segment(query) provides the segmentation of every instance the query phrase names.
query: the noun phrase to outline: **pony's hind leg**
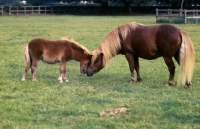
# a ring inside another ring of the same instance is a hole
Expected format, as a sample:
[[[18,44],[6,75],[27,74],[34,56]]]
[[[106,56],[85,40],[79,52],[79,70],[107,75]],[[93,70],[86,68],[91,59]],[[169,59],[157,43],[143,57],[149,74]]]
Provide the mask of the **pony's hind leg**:
[[[175,69],[175,65],[172,59],[172,57],[164,57],[164,60],[168,68],[170,74],[169,77],[168,84],[165,85],[169,86],[173,86],[174,84],[174,79]]]
[[[142,79],[140,75],[139,68],[139,58],[138,57],[134,57],[135,71],[136,69],[137,77],[137,81],[140,82],[142,81]]]

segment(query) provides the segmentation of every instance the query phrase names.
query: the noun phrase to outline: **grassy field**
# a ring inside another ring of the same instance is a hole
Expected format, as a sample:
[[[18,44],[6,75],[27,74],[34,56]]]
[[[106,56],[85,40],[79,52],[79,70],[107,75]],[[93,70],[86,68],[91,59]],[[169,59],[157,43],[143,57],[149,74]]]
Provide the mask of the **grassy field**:
[[[23,44],[37,37],[42,37],[48,39],[59,39],[63,37],[72,38],[90,50],[96,49],[103,37],[113,29],[122,24],[133,21],[149,25],[155,25],[155,16],[45,16],[25,16],[4,16],[0,18],[0,77],[0,128],[25,129],[29,128],[32,129],[52,129],[57,128],[62,129],[105,129],[125,129],[144,128],[153,129],[158,128],[175,129],[195,129],[200,128],[200,51],[200,47],[199,43],[200,39],[200,24],[174,24],[174,25],[187,32],[193,42],[196,53],[196,65],[193,80],[193,87],[190,89],[186,89],[182,86],[166,87],[165,85],[168,79],[168,70],[162,58],[151,61],[140,59],[142,82],[134,84],[129,84],[130,78],[130,74],[127,62],[123,55],[119,55],[112,59],[109,65],[93,77],[89,77],[79,73],[79,63],[75,61],[70,61],[67,65],[67,74],[69,81],[68,83],[59,84],[57,80],[59,69],[59,64],[51,65],[40,62],[37,71],[37,82],[32,82],[30,71],[26,82],[21,81],[24,65],[22,54],[22,48]],[[109,116],[99,116],[100,111],[112,108],[121,108],[123,107],[130,109],[121,115]],[[177,83],[178,68],[177,66],[175,79]]]

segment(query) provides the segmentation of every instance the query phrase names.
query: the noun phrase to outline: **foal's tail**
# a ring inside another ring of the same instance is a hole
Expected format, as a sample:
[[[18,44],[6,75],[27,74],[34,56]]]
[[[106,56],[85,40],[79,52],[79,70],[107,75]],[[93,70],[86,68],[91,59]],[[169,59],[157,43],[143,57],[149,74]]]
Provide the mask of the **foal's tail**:
[[[24,44],[24,48],[23,53],[24,59],[25,67],[28,68],[30,67],[31,63],[30,55],[29,54],[28,43],[26,44]]]
[[[193,73],[195,64],[195,53],[193,45],[191,40],[188,36],[186,32],[182,31],[181,30],[182,42],[180,50],[180,72],[179,76],[178,83],[179,84],[183,85],[186,84],[186,86],[190,87]]]

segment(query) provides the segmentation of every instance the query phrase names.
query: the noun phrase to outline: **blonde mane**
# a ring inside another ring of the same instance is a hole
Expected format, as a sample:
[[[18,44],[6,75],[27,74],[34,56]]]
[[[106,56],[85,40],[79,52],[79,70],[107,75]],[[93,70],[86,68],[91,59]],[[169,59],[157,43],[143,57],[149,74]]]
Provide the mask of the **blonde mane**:
[[[107,35],[106,36],[102,41],[100,45],[97,49],[93,51],[92,55],[93,55],[91,60],[92,66],[94,62],[97,59],[98,55],[102,52],[104,54],[103,57],[103,66],[105,66],[109,61],[112,57],[118,54],[120,49],[121,49],[121,43],[126,39],[131,30],[133,30],[139,26],[137,25],[142,25],[135,22],[131,22],[120,26],[117,28],[113,30]],[[119,34],[120,32],[121,36],[120,38]],[[121,41],[122,39],[123,41]]]
[[[67,42],[75,45],[79,47],[84,50],[84,54],[91,55],[92,53],[85,47],[76,42],[75,40],[66,38],[61,38],[61,40],[67,41]]]

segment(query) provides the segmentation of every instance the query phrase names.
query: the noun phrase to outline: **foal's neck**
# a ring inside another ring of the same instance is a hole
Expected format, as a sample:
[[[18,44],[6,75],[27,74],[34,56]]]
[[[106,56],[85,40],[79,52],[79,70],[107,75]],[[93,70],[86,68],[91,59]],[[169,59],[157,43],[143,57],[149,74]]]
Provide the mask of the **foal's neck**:
[[[71,58],[72,60],[81,61],[82,58],[84,54],[84,50],[80,47],[73,44],[72,43],[71,48],[72,49],[71,52],[72,52],[71,55],[72,55]]]

